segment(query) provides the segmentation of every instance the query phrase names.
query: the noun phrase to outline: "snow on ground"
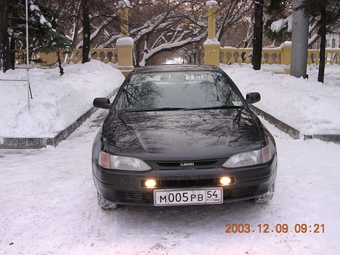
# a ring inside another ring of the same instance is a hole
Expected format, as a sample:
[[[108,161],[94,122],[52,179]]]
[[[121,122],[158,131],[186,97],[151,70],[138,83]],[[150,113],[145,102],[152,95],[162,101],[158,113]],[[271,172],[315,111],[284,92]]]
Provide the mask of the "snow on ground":
[[[27,73],[26,69],[8,70],[6,73],[0,72],[0,85],[1,89],[0,102],[0,110],[1,114],[0,127],[0,137],[53,137],[59,132],[71,124],[84,113],[91,108],[94,97],[106,96],[121,84],[124,78],[121,72],[111,66],[98,61],[92,61],[83,65],[79,64],[75,65],[68,65],[64,67],[64,75],[60,76],[58,68],[48,69],[44,69],[34,68],[29,70],[30,83],[33,99],[30,100],[30,110],[28,110],[28,96]]]
[[[340,134],[340,83],[339,74],[340,66],[334,66],[326,65],[325,84],[317,82],[317,74],[318,70],[316,66],[309,66],[307,72],[309,79],[297,78],[289,75],[281,74],[276,74],[271,71],[265,71],[273,67],[264,64],[262,71],[253,71],[251,65],[239,66],[241,65],[233,65],[229,66],[225,65],[223,67],[239,87],[243,95],[249,92],[256,91],[260,92],[261,96],[261,101],[254,105],[257,107],[277,118],[287,124],[298,130],[303,134],[307,135],[324,134]]]
[[[30,110],[28,110],[28,96],[27,81],[7,81],[11,80],[25,80],[27,76],[26,70],[10,70],[5,73],[0,72],[0,83],[1,87],[0,104],[1,117],[0,124],[0,137],[52,137],[72,123],[82,114],[86,112],[92,105],[93,98],[100,96],[106,96],[122,83],[124,76],[116,69],[110,65],[104,64],[98,61],[92,61],[86,64],[71,65],[65,66],[65,75],[59,76],[59,69],[31,69],[29,73],[33,99],[30,100]],[[326,66],[325,84],[317,83],[317,67],[313,66],[308,67],[309,80],[298,79],[289,75],[279,74],[269,71],[273,66],[264,65],[262,71],[254,71],[250,65],[222,65],[223,69],[228,73],[238,86],[244,96],[249,92],[256,91],[261,93],[262,99],[256,106],[298,130],[303,134],[309,135],[320,134],[340,134],[340,119],[338,115],[340,111],[340,91],[339,66]]]
[[[164,254],[245,254],[249,255],[266,254],[338,254],[340,247],[340,216],[339,159],[340,145],[316,140],[294,140],[263,120],[276,139],[279,156],[279,167],[276,192],[272,201],[264,206],[246,202],[211,206],[165,207],[135,207],[123,206],[113,211],[103,211],[98,207],[91,172],[91,148],[93,139],[106,112],[100,109],[94,115],[58,146],[35,150],[0,150],[0,216],[0,254],[141,254],[159,255]],[[313,77],[315,69],[311,68],[309,81],[263,71],[254,71],[248,67],[228,66],[224,68],[238,84],[242,92],[259,91],[263,100],[256,105],[278,118],[286,116],[294,127],[309,122],[313,131],[328,132],[331,125],[333,132],[339,120],[338,112],[332,108],[338,104],[331,97],[339,97],[339,87],[335,71],[331,75],[329,67],[324,86],[315,82]],[[105,96],[111,89],[100,91],[108,81],[114,90],[119,75],[112,67],[90,62],[91,67],[77,65],[68,67],[71,71],[68,77],[74,81],[65,80],[68,85],[55,91],[49,84],[60,79],[57,70],[35,70],[39,75],[33,81],[40,79],[45,88],[38,90],[38,82],[32,84],[34,99],[30,114],[20,100],[26,101],[24,96],[20,97],[20,89],[11,91],[1,82],[2,92],[0,96],[1,116],[1,137],[9,133],[21,136],[26,127],[40,134],[47,134],[49,127],[45,131],[43,126],[23,122],[25,126],[7,127],[3,120],[15,122],[16,116],[29,116],[33,119],[52,117],[55,124],[62,126],[60,119],[65,118],[71,111],[62,108],[60,100],[80,115],[85,109],[80,110],[81,100],[89,101],[88,106],[93,102],[84,95]],[[225,233],[227,224],[249,224],[251,233]],[[312,102],[322,108],[318,113],[325,114],[324,120],[314,119]],[[68,99],[66,89],[76,90],[70,103],[65,103]],[[35,111],[41,104],[46,106],[44,111]],[[298,231],[300,226],[307,226],[306,232]],[[0,75],[0,79],[8,78],[8,73]],[[107,80],[98,80],[104,72]],[[92,82],[95,89],[88,92]],[[11,77],[16,77],[15,72],[10,73]],[[268,95],[276,98],[269,101]],[[263,233],[267,226],[269,233]],[[82,84],[88,85],[77,90]],[[54,115],[48,111],[59,112]],[[281,227],[288,228],[286,233]]]
[[[39,150],[0,151],[0,177],[1,181],[0,198],[1,207],[0,212],[0,254],[64,254],[95,255],[115,254],[164,255],[169,254],[215,255],[236,254],[258,255],[275,254],[310,255],[321,254],[336,255],[339,251],[340,230],[339,177],[339,145],[315,140],[294,140],[267,123],[277,142],[279,155],[279,167],[276,192],[272,201],[266,205],[259,205],[248,202],[209,206],[172,207],[164,208],[123,206],[114,211],[102,211],[97,204],[96,193],[91,174],[91,144],[98,129],[97,120],[102,112],[98,111],[66,140],[61,142],[56,148],[50,147]],[[227,224],[250,224],[251,233],[225,233]],[[309,226],[306,233],[295,233],[296,224]],[[279,232],[284,223],[288,228],[288,233]],[[263,233],[266,223],[269,227],[269,233]],[[321,228],[324,224],[324,234]]]

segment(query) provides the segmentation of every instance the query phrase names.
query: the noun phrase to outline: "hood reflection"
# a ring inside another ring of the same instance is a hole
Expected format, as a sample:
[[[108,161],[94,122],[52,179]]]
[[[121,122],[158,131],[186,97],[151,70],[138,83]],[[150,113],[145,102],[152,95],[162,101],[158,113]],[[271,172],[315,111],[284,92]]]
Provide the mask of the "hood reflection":
[[[167,160],[174,159],[183,159],[187,158],[194,159],[199,159],[206,158],[210,155],[215,158],[222,158],[242,151],[246,148],[250,150],[261,148],[261,138],[256,117],[245,109],[222,109],[224,110],[184,111],[150,112],[122,112],[115,115],[111,115],[105,122],[103,128],[104,145],[109,152],[115,154],[128,155],[146,159],[153,159],[157,154],[157,159]]]

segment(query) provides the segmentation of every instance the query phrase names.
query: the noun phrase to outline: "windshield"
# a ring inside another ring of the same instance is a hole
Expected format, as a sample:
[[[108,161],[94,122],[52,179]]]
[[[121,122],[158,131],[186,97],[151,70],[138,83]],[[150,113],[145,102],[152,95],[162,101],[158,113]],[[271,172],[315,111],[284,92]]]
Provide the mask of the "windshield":
[[[136,111],[164,109],[191,109],[212,108],[243,107],[243,103],[239,94],[232,83],[222,73],[216,72],[194,72],[168,72],[146,73],[141,73],[133,75],[124,87],[117,99],[116,110],[127,110]]]

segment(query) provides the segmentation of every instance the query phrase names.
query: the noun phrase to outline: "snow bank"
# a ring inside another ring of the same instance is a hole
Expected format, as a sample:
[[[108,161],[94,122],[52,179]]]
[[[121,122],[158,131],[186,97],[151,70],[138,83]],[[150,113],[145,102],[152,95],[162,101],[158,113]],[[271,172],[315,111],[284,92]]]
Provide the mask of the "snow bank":
[[[223,64],[222,67],[231,77],[240,89],[244,96],[248,93],[255,91],[260,92],[261,96],[261,101],[255,104],[255,106],[300,131],[300,133],[305,135],[326,134],[340,134],[340,118],[338,113],[340,112],[340,103],[339,99],[340,93],[340,82],[337,78],[338,74],[339,66],[326,66],[326,79],[324,84],[317,82],[317,66],[308,66],[309,79],[297,78],[289,75],[281,74],[276,74],[271,71],[254,71],[250,65],[234,65],[228,66]],[[262,69],[266,68],[265,64]]]
[[[21,69],[9,70],[5,73],[0,73],[0,82],[2,92],[0,98],[0,109],[1,113],[0,128],[0,137],[53,137],[59,132],[71,124],[84,113],[92,107],[92,102],[95,97],[105,97],[121,84],[125,77],[119,71],[109,64],[105,64],[99,61],[93,60],[85,64],[68,65],[64,67],[64,75],[60,77],[58,68],[48,69],[33,68],[29,72],[31,89],[33,98],[30,101],[30,111],[28,108],[28,93],[27,74],[26,70]]]
[[[91,62],[84,64],[68,65],[64,67],[66,73],[60,77],[58,68],[48,69],[33,68],[29,71],[33,97],[30,101],[31,110],[28,110],[28,92],[26,79],[27,75],[26,70],[10,70],[5,73],[0,73],[1,92],[0,97],[0,137],[53,137],[59,132],[64,129],[92,107],[92,102],[95,97],[105,97],[120,85],[124,79],[123,75],[111,65],[92,60]],[[276,69],[282,68],[282,65],[262,65],[262,71],[254,71],[251,65],[235,65],[220,65],[231,77],[240,89],[244,96],[248,93],[254,91],[260,92],[262,99],[255,106],[300,131],[301,135],[332,134],[340,134],[340,93],[339,66],[326,65],[325,84],[317,82],[317,66],[308,66],[309,79],[296,78],[288,75],[274,73]]]

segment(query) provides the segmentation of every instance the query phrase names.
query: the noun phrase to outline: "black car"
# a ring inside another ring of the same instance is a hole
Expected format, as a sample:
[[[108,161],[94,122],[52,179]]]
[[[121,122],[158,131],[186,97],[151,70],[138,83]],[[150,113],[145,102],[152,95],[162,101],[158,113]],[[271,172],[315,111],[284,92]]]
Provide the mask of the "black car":
[[[93,103],[95,107],[109,109],[109,113],[94,140],[92,151],[92,166],[94,182],[97,190],[99,205],[104,209],[116,208],[117,204],[130,205],[145,205],[162,206],[218,204],[242,200],[252,200],[256,202],[267,202],[273,197],[277,168],[277,152],[274,138],[247,105],[260,101],[260,93],[248,93],[245,100],[237,87],[224,71],[217,67],[209,66],[165,65],[137,68],[130,73],[120,88],[113,102],[106,98],[96,98]]]

